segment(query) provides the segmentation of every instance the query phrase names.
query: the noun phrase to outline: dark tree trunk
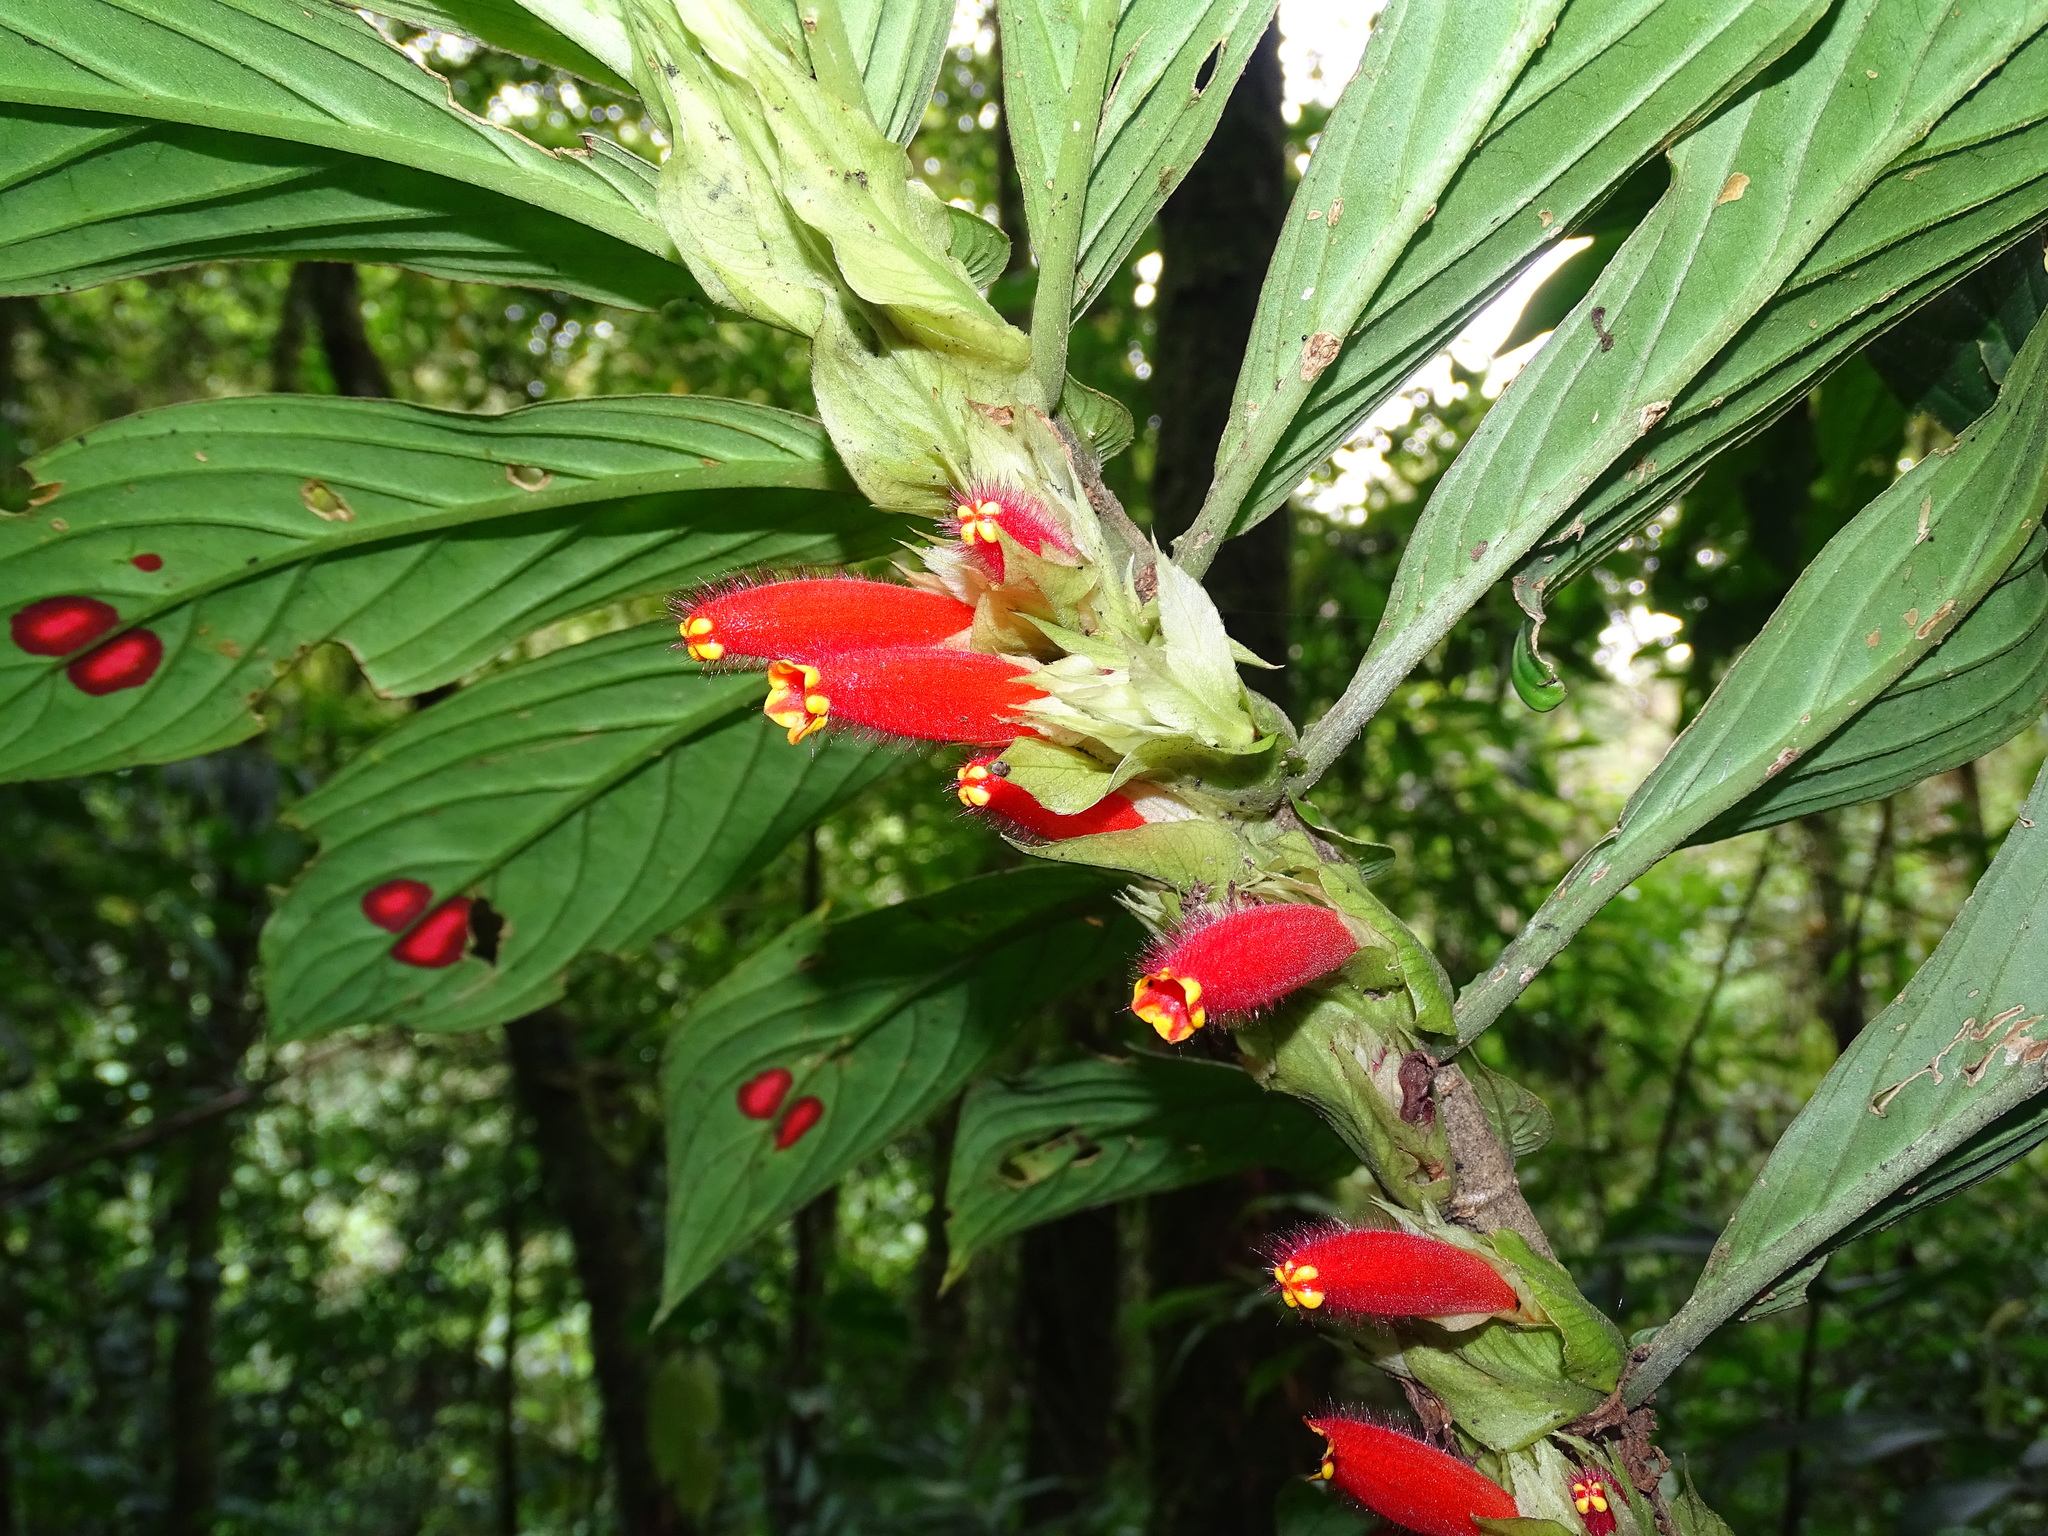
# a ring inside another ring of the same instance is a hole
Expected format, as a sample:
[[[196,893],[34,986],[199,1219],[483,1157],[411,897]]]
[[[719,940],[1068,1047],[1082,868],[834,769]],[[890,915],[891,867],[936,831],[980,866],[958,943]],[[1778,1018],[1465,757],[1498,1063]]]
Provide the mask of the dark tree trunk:
[[[392,393],[389,377],[369,341],[363,323],[359,274],[352,263],[300,262],[293,268],[271,354],[272,388],[279,392],[297,392],[301,387],[301,358],[309,320],[319,333],[324,357],[338,393],[347,396],[387,399]]]
[[[823,1410],[819,1389],[823,1383],[825,1360],[824,1314],[830,1270],[836,1246],[839,1189],[835,1185],[802,1207],[792,1221],[795,1250],[789,1331],[780,1379],[781,1411],[765,1442],[767,1523],[772,1536],[800,1536],[811,1531],[820,1488],[817,1460],[819,1423]]]
[[[20,442],[20,427],[25,415],[16,355],[18,340],[35,317],[33,299],[0,296],[0,513],[24,511],[29,488],[28,478],[19,471],[23,455]]]
[[[1268,30],[1240,78],[1211,141],[1159,214],[1163,268],[1158,290],[1153,386],[1160,422],[1152,495],[1155,532],[1164,546],[1190,525],[1207,492],[1263,280],[1277,242],[1288,201],[1277,28]],[[1285,507],[1250,532],[1227,543],[1205,579],[1232,636],[1269,661],[1285,665],[1291,640],[1290,521]],[[1254,686],[1286,705],[1285,673],[1258,673]]]
[[[216,1309],[220,1288],[219,1256],[221,1203],[231,1174],[235,1128],[232,1119],[214,1119],[195,1129],[188,1138],[185,1183],[171,1218],[182,1255],[183,1276],[169,1365],[168,1449],[171,1459],[171,1480],[164,1527],[169,1536],[202,1536],[213,1529],[219,1494],[219,1433],[215,1351]]]
[[[952,1382],[959,1344],[967,1326],[961,1287],[943,1288],[951,1257],[946,1227],[950,1164],[957,1134],[960,1104],[957,1098],[935,1117],[928,1128],[931,1174],[931,1196],[923,1225],[925,1242],[915,1273],[913,1329],[915,1375],[914,1386],[919,1395],[928,1399],[939,1396]]]
[[[530,1121],[548,1202],[571,1238],[579,1281],[589,1310],[589,1337],[622,1536],[672,1536],[687,1525],[655,1470],[649,1443],[648,1407],[651,1367],[647,1326],[655,1298],[653,1271],[633,1205],[627,1173],[604,1147],[573,1024],[557,1010],[545,1009],[507,1024],[506,1041],[517,1096]]]
[[[26,1400],[28,1387],[27,1320],[7,1237],[10,1218],[0,1211],[0,1536],[16,1536],[15,1463],[15,1424],[27,1421]]]
[[[1024,1501],[1025,1528],[1033,1530],[1071,1520],[1102,1495],[1112,1459],[1114,1406],[1118,1381],[1117,1279],[1120,1265],[1116,1208],[1085,1211],[1030,1229],[1023,1237],[1018,1302],[1018,1352],[1029,1413],[1025,1481],[1041,1486]]]
[[[499,1536],[519,1536],[519,1467],[517,1425],[518,1393],[517,1354],[523,1232],[518,1145],[520,1138],[516,1126],[507,1152],[502,1213],[502,1234],[506,1255],[506,1320],[503,1363],[498,1379],[497,1474],[497,1520]]]

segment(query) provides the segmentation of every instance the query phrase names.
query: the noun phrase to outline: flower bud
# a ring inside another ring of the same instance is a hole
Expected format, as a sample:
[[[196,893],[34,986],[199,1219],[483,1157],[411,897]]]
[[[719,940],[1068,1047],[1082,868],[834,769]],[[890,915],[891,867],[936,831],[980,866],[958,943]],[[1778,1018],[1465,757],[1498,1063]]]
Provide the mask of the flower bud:
[[[1150,951],[1133,993],[1132,1010],[1170,1043],[1179,1043],[1204,1026],[1211,1014],[1227,1019],[1250,1015],[1339,967],[1359,949],[1359,942],[1335,911],[1313,904],[1249,904],[1191,919]]]
[[[1572,1478],[1571,1491],[1573,1506],[1585,1525],[1588,1536],[1611,1536],[1617,1529],[1617,1517],[1613,1511],[1605,1475],[1581,1468]]]
[[[971,628],[973,607],[949,595],[903,585],[848,576],[829,576],[766,582],[729,582],[703,589],[676,604],[680,632],[692,658],[705,663],[762,663],[781,658],[811,663],[850,651],[934,645]]]
[[[939,742],[1006,744],[1027,731],[1010,717],[1044,693],[1028,681],[1030,669],[1012,660],[986,653],[933,648],[907,648],[844,653],[812,664],[780,659],[769,667],[770,692],[763,711],[786,730],[792,745],[833,721],[890,737]]]
[[[960,768],[956,775],[956,795],[970,811],[984,811],[1008,824],[1013,830],[1049,841],[1141,827],[1146,821],[1129,797],[1113,791],[1083,811],[1069,814],[1050,811],[1025,790],[1007,778],[997,753],[979,755]]]
[[[1473,1518],[1506,1519],[1518,1516],[1516,1501],[1504,1489],[1465,1463],[1401,1431],[1349,1414],[1333,1414],[1304,1421],[1328,1442],[1317,1474],[1373,1513],[1420,1536],[1484,1536]]]
[[[1346,1316],[1401,1317],[1462,1317],[1514,1311],[1520,1306],[1517,1294],[1500,1273],[1478,1255],[1438,1239],[1401,1232],[1327,1225],[1303,1229],[1281,1240],[1273,1251],[1273,1277],[1288,1307]]]
[[[999,535],[1005,533],[1026,550],[1036,554],[1049,547],[1063,554],[1074,554],[1074,548],[1040,504],[1027,495],[1003,486],[979,485],[956,499],[953,527],[968,552],[1000,583],[1005,578],[1003,549]]]

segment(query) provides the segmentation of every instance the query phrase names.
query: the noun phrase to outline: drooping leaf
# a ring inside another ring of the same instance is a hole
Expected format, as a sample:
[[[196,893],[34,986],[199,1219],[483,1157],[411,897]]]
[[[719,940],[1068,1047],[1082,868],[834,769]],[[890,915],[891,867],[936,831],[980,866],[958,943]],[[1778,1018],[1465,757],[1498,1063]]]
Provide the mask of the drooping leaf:
[[[1406,548],[1385,617],[1336,725],[1346,729],[1371,716],[1421,657],[1603,474],[1669,414],[1677,397],[1799,269],[1820,241],[1890,164],[2048,18],[2048,3],[1953,10],[1946,0],[1881,0],[1867,8],[1839,11],[1824,33],[1782,77],[1734,103],[1672,150],[1673,185],[1601,275],[1584,304],[1588,322],[1564,326],[1490,412],[1433,494]]]
[[[462,183],[431,170],[288,140],[145,118],[17,105],[0,109],[0,293],[23,295],[65,291],[209,260],[313,259],[399,265],[444,278],[566,291],[604,303],[645,310],[700,294],[686,268],[640,245],[512,195]],[[613,146],[592,142],[624,187],[655,170]]]
[[[1841,1244],[1990,1172],[2040,1139],[2043,1117],[2031,1108],[2044,1086],[2043,994],[2048,991],[2048,949],[2041,936],[2048,919],[2048,771],[2029,795],[1991,868],[1933,954],[1894,1003],[1870,1022],[1837,1062],[1781,1139],[1717,1243],[1691,1299],[1655,1339],[1630,1391],[1635,1400],[1655,1387],[1701,1340],[1759,1296]]]
[[[669,625],[632,627],[490,677],[405,722],[293,809],[293,819],[318,837],[322,850],[267,924],[262,944],[269,1015],[278,1034],[293,1039],[365,1022],[434,1030],[477,1028],[518,1016],[560,996],[564,969],[585,952],[627,953],[688,918],[755,873],[794,833],[899,762],[884,748],[834,741],[818,751],[794,750],[758,712],[764,687],[757,676],[705,677],[676,655]],[[409,965],[394,957],[394,933],[366,914],[365,896],[406,879],[426,886],[421,913],[464,895],[485,900],[503,929],[470,928],[483,939],[446,966]]]
[[[1960,431],[1990,408],[2019,348],[2048,307],[2048,271],[2038,239],[2026,241],[1978,269],[1871,344],[1865,353],[1906,405],[1931,412],[1951,431]],[[2048,54],[2048,41],[2036,46]]]
[[[1593,490],[1573,506],[1514,580],[1516,599],[1539,622],[1549,595],[1598,563],[1694,482],[1712,457],[1766,427],[1861,347],[2048,218],[2048,36],[2037,35],[1882,176],[1804,262],[1798,274],[1677,397],[1670,413],[1627,460],[1611,466]]]
[[[1581,859],[1490,969],[1466,987],[1456,1006],[1461,1039],[1481,1032],[1599,909],[1659,860],[1825,744],[1881,698],[1898,701],[1891,725],[1913,712],[1914,669],[1940,657],[1963,623],[2029,548],[2048,500],[2048,330],[2041,330],[2021,353],[1998,404],[1946,454],[1924,459],[1855,517],[1804,571],[1770,621],[1729,671],[1704,708],[1631,797],[1615,830]],[[2034,595],[2022,579],[2012,600],[2022,620]],[[1852,754],[1878,746],[1865,734],[1852,739]],[[1996,636],[1971,643],[1977,657],[1996,647]],[[1979,701],[1964,693],[1950,696],[1963,708]]]
[[[1072,249],[1075,269],[1071,312],[1078,315],[1098,296],[1209,139],[1227,100],[1275,10],[1275,0],[1128,0],[1120,6],[1076,3],[1072,0],[1005,0],[1001,7],[1006,111],[1030,228],[1043,262],[1052,248]],[[1081,207],[1061,206],[1075,189],[1058,186],[1061,148],[1070,135],[1094,130]],[[1113,26],[1100,87],[1075,79],[1083,32],[1088,25]],[[1063,214],[1072,222],[1072,239],[1047,237]]]
[[[663,1076],[668,1122],[669,1201],[663,1307],[674,1307],[729,1253],[796,1209],[952,1096],[1032,1011],[1122,963],[1135,938],[1108,899],[1109,884],[1091,870],[1035,868],[983,878],[834,924],[806,917],[709,989],[671,1037]]]
[[[609,88],[630,94],[633,90],[627,72],[618,71],[518,0],[382,0],[373,8],[382,14],[421,26],[471,37],[493,48],[550,65]]]
[[[7,133],[42,158],[8,164],[0,199],[9,240],[19,240],[11,200],[23,197],[31,249],[14,260],[46,291],[98,280],[153,251],[152,262],[190,261],[208,237],[202,225],[176,215],[181,204],[210,198],[219,239],[236,242],[238,255],[266,254],[259,217],[232,198],[255,202],[272,181],[293,189],[279,215],[305,221],[281,227],[277,254],[346,253],[350,222],[364,221],[369,251],[400,260],[400,226],[418,221],[422,269],[481,276],[505,264],[535,280],[552,265],[571,265],[578,284],[645,303],[690,291],[685,284],[659,285],[644,268],[647,256],[674,263],[676,250],[653,212],[649,168],[627,153],[552,153],[451,104],[446,86],[342,7],[278,0],[168,0],[143,8],[102,0],[0,0],[0,102],[29,109]],[[113,211],[37,179],[40,171],[61,181],[73,160],[93,173],[100,196],[111,172],[151,179],[113,191]],[[530,218],[535,227],[531,253],[513,226]],[[619,281],[604,275],[608,261],[628,269]],[[509,226],[490,234],[485,222],[494,216]],[[374,161],[388,176],[350,163]]]
[[[949,206],[948,214],[951,224],[950,252],[966,269],[971,279],[979,286],[985,287],[1001,275],[1008,263],[1011,249],[1009,238],[1002,230],[968,210]]]
[[[1511,0],[1475,7],[1448,0],[1392,0],[1374,25],[1361,64],[1325,126],[1295,196],[1263,287],[1211,495],[1234,507],[1407,246],[1433,216],[1442,197],[1533,54],[1549,35],[1565,0]],[[1227,527],[1197,530],[1177,547],[1177,558],[1202,570]]]
[[[249,707],[307,647],[329,639],[347,644],[381,692],[408,695],[458,679],[542,624],[751,564],[838,563],[885,551],[895,526],[852,494],[817,423],[767,407],[698,397],[640,397],[542,404],[487,418],[384,402],[294,396],[256,397],[170,407],[97,428],[33,461],[44,500],[30,517],[0,521],[0,613],[11,616],[58,596],[111,605],[125,633],[154,636],[162,662],[118,692],[85,693],[71,672],[78,656],[35,654],[0,640],[0,778],[45,777],[194,755],[249,736],[260,727]]]
[[[1236,417],[1257,401],[1241,386],[1210,506],[1230,509],[1240,529],[1267,515],[1374,409],[1551,243],[1565,236],[1654,154],[1733,95],[1794,44],[1829,9],[1824,0],[1734,0],[1699,12],[1653,0],[1569,0],[1552,35],[1506,99],[1418,238],[1404,251],[1369,305],[1338,333],[1346,344],[1296,409],[1247,428]],[[1380,179],[1372,165],[1359,164],[1368,183],[1345,198],[1369,206]],[[1308,204],[1297,197],[1297,213],[1305,228]],[[1241,446],[1250,468],[1233,461]]]
[[[975,1253],[1010,1235],[1076,1211],[1185,1186],[1259,1164],[1282,1167],[1309,1183],[1333,1179],[1356,1165],[1353,1156],[1313,1112],[1296,1100],[1264,1091],[1236,1067],[1188,1058],[1141,1056],[1126,1061],[1088,1060],[1041,1068],[1015,1080],[985,1080],[971,1089],[963,1104],[948,1186],[949,1279],[963,1273]]]

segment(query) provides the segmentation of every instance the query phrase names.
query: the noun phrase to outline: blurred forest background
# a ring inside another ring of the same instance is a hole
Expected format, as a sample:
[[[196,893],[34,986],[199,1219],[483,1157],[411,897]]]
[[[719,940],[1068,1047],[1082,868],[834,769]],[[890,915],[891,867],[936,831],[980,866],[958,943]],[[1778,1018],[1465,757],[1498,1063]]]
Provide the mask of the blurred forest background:
[[[1382,1390],[1261,1291],[1259,1236],[1359,1198],[1259,1173],[1059,1221],[982,1255],[943,1292],[947,1120],[905,1139],[741,1256],[652,1332],[663,1187],[658,1065],[666,1031],[732,961],[821,899],[843,914],[928,891],[1017,857],[906,766],[776,862],[744,895],[637,956],[583,961],[563,1005],[484,1035],[359,1030],[283,1049],[268,1045],[251,970],[263,916],[309,851],[290,808],[409,705],[376,698],[339,649],[312,653],[266,706],[270,733],[244,747],[165,768],[0,790],[0,1533],[470,1534],[1043,1532],[1257,1536],[1285,1479],[1314,1466],[1299,1414],[1328,1398]],[[1981,872],[2048,746],[2038,727],[1984,761],[1887,800],[1679,855],[1625,894],[1479,1047],[1549,1101],[1556,1138],[1523,1165],[1531,1200],[1590,1294],[1634,1331],[1672,1311],[1761,1158],[1837,1052],[1923,960]],[[1857,360],[1554,605],[1544,638],[1571,685],[1563,708],[1537,715],[1506,687],[1514,609],[1498,592],[1411,681],[1318,795],[1333,824],[1400,851],[1380,888],[1462,980],[1483,966],[1589,842],[1824,539],[1903,468],[1946,440]],[[1985,1186],[1840,1253],[1804,1308],[1726,1331],[1664,1391],[1661,1436],[1743,1536],[2048,1529],[2048,1198],[2038,1152]],[[642,315],[544,293],[456,286],[397,270],[273,264],[211,266],[44,300],[0,299],[0,464],[19,508],[18,460],[93,422],[180,400],[276,390],[380,395],[474,411],[597,392],[702,392],[808,408],[803,343],[690,306]],[[1212,147],[1073,344],[1076,374],[1126,400],[1141,429],[1108,478],[1141,518],[1170,533],[1198,501],[1284,201],[1335,88],[1274,36],[1251,65]],[[1362,651],[1420,501],[1509,375],[1546,302],[1540,294],[1518,333],[1469,336],[1216,573],[1234,634],[1276,656],[1297,719],[1318,714]],[[998,39],[969,2],[913,156],[937,191],[1020,228],[1000,118]],[[473,108],[554,146],[597,132],[652,154],[657,136],[636,107],[541,67],[385,22]],[[1132,1038],[1114,995],[1020,1035],[1014,1067]],[[1002,306],[1028,306],[1028,265],[997,285]],[[581,620],[579,634],[647,617],[618,611]]]

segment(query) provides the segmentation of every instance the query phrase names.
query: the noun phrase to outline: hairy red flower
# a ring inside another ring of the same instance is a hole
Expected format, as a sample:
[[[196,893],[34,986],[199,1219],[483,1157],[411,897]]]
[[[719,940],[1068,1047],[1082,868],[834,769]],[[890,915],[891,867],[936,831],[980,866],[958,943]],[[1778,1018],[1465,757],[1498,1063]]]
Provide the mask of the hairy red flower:
[[[775,1067],[761,1072],[742,1085],[737,1092],[737,1102],[742,1114],[752,1119],[767,1120],[776,1114],[794,1081],[793,1075],[787,1068]]]
[[[1012,718],[1022,706],[1044,695],[1028,681],[1029,669],[1009,659],[985,653],[933,648],[856,651],[810,663],[781,659],[769,666],[770,692],[763,711],[786,730],[793,744],[832,722],[862,728],[884,736],[938,742],[1007,743],[1028,731]]]
[[[1580,1516],[1589,1536],[1611,1536],[1617,1529],[1617,1518],[1612,1508],[1605,1475],[1582,1468],[1575,1474],[1571,1484],[1571,1494],[1574,1508]]]
[[[1029,793],[1003,775],[998,754],[990,753],[975,757],[956,773],[956,795],[970,811],[986,811],[1022,833],[1052,841],[1138,827],[1146,823],[1133,802],[1120,792],[1112,792],[1081,812],[1067,814],[1048,810]]]
[[[1003,548],[998,533],[1006,533],[1020,545],[1036,555],[1049,547],[1066,554],[1074,553],[1073,547],[1044,508],[1031,496],[1001,485],[981,484],[956,497],[952,526],[969,553],[999,582],[1005,577]]]
[[[472,898],[456,897],[438,906],[392,946],[389,953],[401,963],[422,968],[444,968],[461,960],[467,946]]]
[[[1145,960],[1146,971],[1135,984],[1131,1009],[1170,1043],[1179,1043],[1204,1026],[1211,1013],[1225,1019],[1250,1015],[1343,965],[1360,945],[1336,912],[1316,905],[1264,903],[1241,906],[1191,919],[1154,947]]]
[[[1474,1468],[1406,1433],[1351,1414],[1332,1414],[1304,1421],[1328,1442],[1318,1475],[1377,1515],[1422,1536],[1483,1536],[1473,1517],[1504,1520],[1520,1513],[1512,1496]]]
[[[400,878],[385,882],[364,893],[360,907],[371,923],[394,933],[403,932],[431,903],[431,887],[416,879]]]
[[[1500,1273],[1479,1256],[1439,1239],[1405,1233],[1327,1225],[1304,1229],[1282,1239],[1272,1252],[1274,1280],[1290,1308],[1327,1309],[1331,1314],[1388,1317],[1444,1317],[1512,1311],[1519,1305],[1517,1294]]]
[[[16,645],[28,654],[51,657],[71,654],[96,640],[119,624],[119,614],[112,606],[96,598],[75,595],[49,597],[30,604],[14,613],[10,619],[10,635]]]
[[[691,656],[701,662],[764,663],[781,658],[812,663],[851,651],[934,645],[970,628],[974,609],[949,595],[893,583],[848,576],[824,576],[765,582],[731,581],[701,590],[676,604],[679,629]]]

